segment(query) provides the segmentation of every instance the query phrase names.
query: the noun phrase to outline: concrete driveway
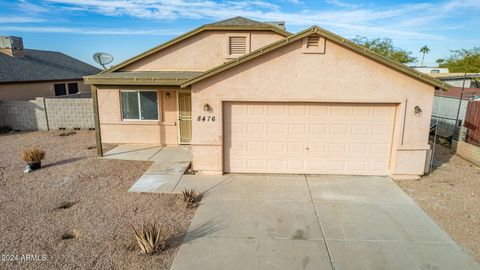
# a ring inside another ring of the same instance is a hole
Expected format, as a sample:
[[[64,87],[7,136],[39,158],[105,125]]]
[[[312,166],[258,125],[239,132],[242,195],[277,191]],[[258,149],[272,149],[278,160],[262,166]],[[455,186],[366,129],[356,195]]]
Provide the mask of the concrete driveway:
[[[332,176],[302,176],[226,175],[222,176],[184,176],[175,187],[176,192],[192,186],[199,190],[208,190],[193,220],[189,231],[172,265],[171,270],[192,269],[338,269],[406,269],[411,270],[480,269],[479,265],[464,251],[401,190],[389,177]]]

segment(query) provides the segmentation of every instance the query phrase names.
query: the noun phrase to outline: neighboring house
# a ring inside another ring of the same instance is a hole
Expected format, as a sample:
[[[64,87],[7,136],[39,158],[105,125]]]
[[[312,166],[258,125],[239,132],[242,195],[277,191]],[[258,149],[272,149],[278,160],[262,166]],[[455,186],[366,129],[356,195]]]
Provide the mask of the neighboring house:
[[[226,173],[272,173],[389,175],[397,179],[415,179],[424,173],[424,167],[429,150],[428,139],[434,89],[447,89],[449,85],[401,64],[389,60],[334,34],[315,26],[295,34],[291,34],[273,25],[238,17],[216,23],[205,25],[141,54],[97,75],[85,77],[86,83],[93,84],[92,91],[97,108],[97,146],[101,155],[101,143],[145,143],[170,145],[191,144],[193,169],[201,173],[219,174]]]
[[[18,100],[31,100],[37,97],[45,97],[67,95],[90,91],[90,87],[83,83],[83,76],[95,74],[101,70],[81,61],[59,52],[28,49],[23,48],[23,42],[21,38],[8,36],[0,36],[0,100],[5,101]]]
[[[418,66],[411,66],[411,68],[415,68],[414,69],[423,73],[430,74],[447,73],[449,73],[449,69],[447,68],[434,67]]]
[[[480,88],[480,73],[439,73],[435,74],[431,74],[429,75],[447,83],[455,87],[474,88]]]

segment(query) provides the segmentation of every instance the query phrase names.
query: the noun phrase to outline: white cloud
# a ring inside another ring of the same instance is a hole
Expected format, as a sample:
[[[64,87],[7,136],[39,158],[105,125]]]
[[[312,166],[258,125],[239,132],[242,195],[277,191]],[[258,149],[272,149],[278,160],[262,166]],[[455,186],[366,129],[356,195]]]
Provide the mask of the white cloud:
[[[175,36],[185,32],[185,29],[170,29],[166,30],[158,29],[152,29],[148,30],[142,29],[118,28],[109,28],[105,29],[99,28],[87,28],[65,27],[50,27],[10,26],[0,26],[0,32],[22,32],[45,33],[64,33],[77,34],[100,35],[147,35],[170,36]]]
[[[352,4],[338,0],[328,0],[324,1],[328,4],[329,4],[340,7],[349,8],[357,8],[358,6],[359,5]]]
[[[24,23],[37,22],[41,22],[45,21],[44,19],[35,17],[23,16],[0,16],[0,23]]]
[[[328,9],[306,10],[291,12],[281,6],[278,1],[256,0],[239,1],[231,0],[218,1],[210,0],[44,0],[39,6],[38,13],[46,6],[51,6],[55,9],[73,13],[78,12],[94,13],[106,16],[127,16],[155,21],[187,19],[220,20],[236,16],[242,16],[265,21],[286,21],[287,25],[297,28],[305,28],[313,25],[317,25],[331,29],[343,35],[350,35],[387,36],[394,39],[427,39],[441,40],[445,37],[433,33],[440,29],[450,27],[443,22],[444,19],[454,18],[463,12],[473,14],[480,9],[480,0],[449,0],[441,2],[430,2],[386,6],[381,4],[375,6],[355,5],[343,0],[323,0],[336,8],[334,10]],[[303,3],[299,0],[281,0],[285,2]],[[23,5],[32,5],[25,0],[21,0]]]

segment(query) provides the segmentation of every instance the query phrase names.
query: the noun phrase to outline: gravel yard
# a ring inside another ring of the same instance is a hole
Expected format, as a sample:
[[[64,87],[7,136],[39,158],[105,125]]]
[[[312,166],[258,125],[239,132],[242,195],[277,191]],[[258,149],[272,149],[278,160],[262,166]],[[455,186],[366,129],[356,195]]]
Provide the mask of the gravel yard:
[[[480,168],[458,156],[452,154],[448,148],[441,146],[437,146],[436,161],[437,168],[428,176],[424,177],[419,181],[398,181],[399,186],[411,196],[433,219],[453,237],[455,241],[461,245],[475,257],[480,262]]]
[[[69,136],[60,136],[61,131],[49,132],[28,132],[0,135],[0,253],[2,257],[0,269],[168,269],[194,214],[194,210],[186,209],[179,195],[165,194],[133,194],[126,191],[149,166],[150,162],[108,160],[96,159],[95,138],[93,131],[79,131]],[[167,250],[159,254],[150,256],[140,254],[131,226],[140,224],[145,221],[156,221],[161,224],[177,237],[170,241]],[[25,147],[38,146],[46,151],[46,156],[41,169],[28,174],[24,174],[25,163],[20,159],[20,153]],[[35,261],[3,261],[13,255],[31,255],[46,256],[45,260]],[[62,235],[73,231],[74,239],[62,239]],[[114,146],[110,145],[107,150]]]

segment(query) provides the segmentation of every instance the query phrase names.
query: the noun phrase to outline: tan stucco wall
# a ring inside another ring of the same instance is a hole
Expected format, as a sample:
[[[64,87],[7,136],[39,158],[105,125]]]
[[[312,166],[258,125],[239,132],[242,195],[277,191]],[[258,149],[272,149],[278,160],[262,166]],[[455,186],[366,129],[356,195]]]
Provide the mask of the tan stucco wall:
[[[0,100],[9,101],[21,101],[32,100],[38,97],[49,97],[55,95],[54,88],[54,84],[59,83],[78,83],[79,92],[90,92],[90,86],[83,83],[83,80],[76,81],[64,81],[46,82],[28,83],[6,84],[0,84]]]
[[[226,58],[227,34],[236,33],[231,31],[204,31],[154,54],[133,63],[121,69],[120,71],[170,71],[174,70],[185,71],[204,71],[226,62],[231,59]],[[274,32],[266,31],[257,31],[243,32],[236,32],[239,33],[250,33],[250,45],[251,51],[260,48],[283,38],[284,37]]]
[[[122,121],[121,112],[120,93],[120,89],[131,90],[141,90],[146,88],[139,86],[133,86],[131,87],[117,88],[99,87],[97,93],[98,97],[100,128],[103,143],[140,143],[151,144],[174,145],[178,144],[177,126],[176,91],[167,89],[157,89],[159,112],[159,121],[136,121],[130,120]],[[166,98],[166,92],[170,92],[170,98]]]
[[[335,43],[327,41],[325,54],[303,54],[301,49],[302,41],[296,41],[291,44],[192,85],[192,114],[193,118],[192,135],[193,169],[208,173],[223,173],[223,152],[222,101],[279,101],[328,102],[396,103],[396,111],[390,168],[390,175],[417,176],[423,174],[426,151],[428,147],[428,134],[434,91],[433,87],[367,58]],[[200,115],[215,116],[216,122],[198,122],[194,120]],[[416,116],[413,109],[418,105],[423,111],[422,116]],[[208,103],[212,108],[210,112],[203,112],[203,103]]]

